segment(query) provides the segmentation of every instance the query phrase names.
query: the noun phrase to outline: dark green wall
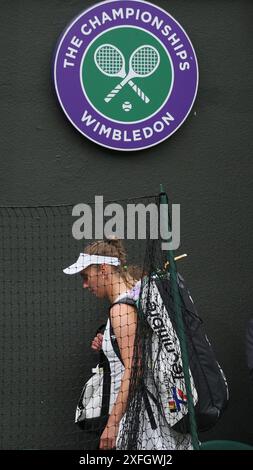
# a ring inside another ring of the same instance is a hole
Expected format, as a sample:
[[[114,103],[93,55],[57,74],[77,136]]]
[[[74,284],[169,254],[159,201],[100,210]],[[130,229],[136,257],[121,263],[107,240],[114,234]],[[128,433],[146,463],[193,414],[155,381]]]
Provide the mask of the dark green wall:
[[[1,109],[0,205],[45,205],[94,201],[94,195],[104,195],[105,199],[119,199],[157,193],[162,182],[173,202],[181,204],[181,228],[182,248],[178,251],[190,254],[182,270],[195,299],[199,312],[205,321],[207,331],[230,383],[231,395],[230,407],[217,427],[204,437],[229,438],[252,442],[253,385],[250,381],[246,365],[244,338],[247,319],[251,316],[252,230],[251,202],[252,198],[252,123],[253,101],[252,23],[253,3],[249,0],[153,0],[153,3],[168,10],[182,25],[191,38],[197,54],[200,72],[199,90],[195,104],[186,122],[170,139],[151,149],[135,153],[120,153],[104,149],[87,140],[71,126],[60,108],[55,96],[51,77],[51,62],[56,41],[68,22],[86,7],[93,5],[95,1],[33,0],[1,0],[1,25],[0,29],[1,59],[0,97]],[[37,435],[18,443],[14,435],[4,446],[41,448]],[[71,447],[72,443],[64,444],[59,428],[56,443],[61,446]],[[45,440],[44,447],[55,447],[51,437],[50,443]],[[32,421],[28,419],[28,435],[32,427]],[[2,400],[8,400],[7,387]]]

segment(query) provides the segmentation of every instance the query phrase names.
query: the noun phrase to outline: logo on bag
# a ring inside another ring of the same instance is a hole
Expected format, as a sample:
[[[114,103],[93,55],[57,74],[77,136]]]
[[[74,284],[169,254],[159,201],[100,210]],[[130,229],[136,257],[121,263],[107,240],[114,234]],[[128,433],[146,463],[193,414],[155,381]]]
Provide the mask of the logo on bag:
[[[198,70],[196,57],[192,44],[182,27],[164,10],[141,0],[113,0],[97,4],[79,15],[62,34],[57,47],[54,60],[54,81],[57,95],[62,108],[69,120],[84,136],[101,145],[112,149],[129,151],[143,149],[156,145],[171,136],[183,123],[191,110],[196,96],[198,83]]]
[[[173,399],[171,400],[169,400],[169,408],[170,412],[174,413],[175,412],[181,411],[181,405],[187,405],[187,397],[181,389],[178,389],[175,387],[172,388]]]

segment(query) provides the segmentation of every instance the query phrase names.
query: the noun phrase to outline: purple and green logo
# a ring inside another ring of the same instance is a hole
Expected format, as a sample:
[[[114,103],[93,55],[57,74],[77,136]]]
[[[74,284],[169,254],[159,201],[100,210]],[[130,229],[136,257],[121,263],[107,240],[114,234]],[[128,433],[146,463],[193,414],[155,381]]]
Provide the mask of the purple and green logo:
[[[69,120],[83,135],[100,145],[117,150],[130,151],[143,149],[156,145],[171,136],[186,119],[193,105],[196,96],[198,84],[198,69],[196,56],[192,45],[186,33],[176,20],[164,10],[150,3],[140,0],[109,0],[95,5],[75,18],[63,33],[57,46],[54,61],[54,80],[56,92],[62,108]]]

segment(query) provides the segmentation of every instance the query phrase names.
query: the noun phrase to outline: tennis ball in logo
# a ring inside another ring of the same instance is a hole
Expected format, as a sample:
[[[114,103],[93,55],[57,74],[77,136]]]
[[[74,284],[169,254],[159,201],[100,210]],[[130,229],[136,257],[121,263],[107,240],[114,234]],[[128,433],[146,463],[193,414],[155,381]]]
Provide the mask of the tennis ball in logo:
[[[126,102],[123,103],[122,108],[125,112],[127,112],[131,111],[132,107],[132,104],[131,103],[126,101]]]

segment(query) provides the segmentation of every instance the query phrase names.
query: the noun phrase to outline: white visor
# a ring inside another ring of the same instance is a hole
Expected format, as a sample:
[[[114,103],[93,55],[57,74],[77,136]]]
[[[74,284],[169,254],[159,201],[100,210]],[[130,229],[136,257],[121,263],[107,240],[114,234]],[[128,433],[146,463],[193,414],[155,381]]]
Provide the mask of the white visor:
[[[72,265],[68,267],[63,270],[64,273],[69,275],[76,274],[87,268],[88,266],[96,264],[107,264],[117,266],[121,264],[119,259],[116,257],[103,256],[86,254],[82,252],[76,262]]]

